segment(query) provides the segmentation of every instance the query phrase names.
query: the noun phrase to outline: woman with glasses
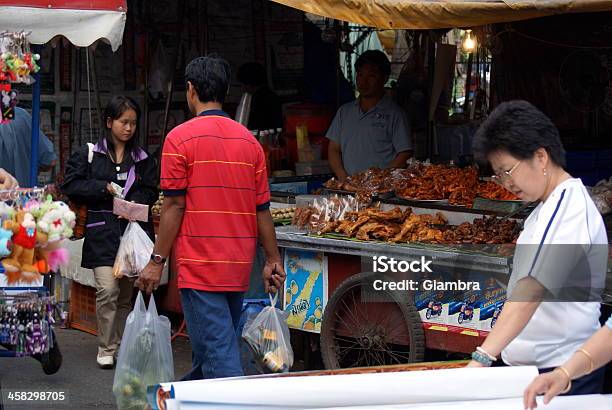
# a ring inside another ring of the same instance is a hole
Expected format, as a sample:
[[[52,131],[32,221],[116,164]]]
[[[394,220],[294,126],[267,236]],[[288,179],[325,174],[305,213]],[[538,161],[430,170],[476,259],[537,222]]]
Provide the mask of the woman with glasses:
[[[565,153],[558,131],[549,118],[526,101],[511,101],[498,106],[481,126],[475,136],[473,149],[476,159],[490,163],[495,173],[495,179],[522,200],[539,203],[526,220],[518,240],[513,261],[513,269],[509,280],[507,300],[494,328],[485,341],[472,355],[471,367],[489,366],[500,356],[507,365],[535,365],[541,373],[547,373],[562,365],[599,329],[600,303],[596,293],[604,288],[608,241],[603,220],[580,179],[574,178],[565,171]],[[603,368],[574,379],[565,394],[600,394],[603,382]]]

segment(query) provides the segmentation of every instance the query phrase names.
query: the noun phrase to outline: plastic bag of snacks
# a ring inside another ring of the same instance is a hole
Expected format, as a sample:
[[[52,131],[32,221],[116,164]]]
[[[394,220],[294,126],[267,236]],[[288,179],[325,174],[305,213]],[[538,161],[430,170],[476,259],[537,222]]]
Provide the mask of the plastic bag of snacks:
[[[143,295],[139,292],[133,311],[128,316],[120,348],[113,384],[113,393],[117,401],[117,405],[120,410],[137,409],[143,409],[147,407],[146,395],[148,386],[174,380],[174,368],[172,352],[170,322],[167,317],[158,315],[153,295],[150,299],[148,310],[145,306]]]
[[[113,268],[113,274],[117,279],[126,276],[137,276],[142,271],[149,261],[154,248],[154,244],[146,233],[137,222],[130,222],[127,227],[121,240]]]
[[[273,297],[269,294],[271,305],[264,308],[253,320],[244,327],[242,335],[243,339],[247,342],[263,365],[271,371],[277,373],[288,372],[293,364],[294,357],[290,341],[289,329],[286,321],[288,314],[285,312],[275,307],[278,297],[278,293]]]

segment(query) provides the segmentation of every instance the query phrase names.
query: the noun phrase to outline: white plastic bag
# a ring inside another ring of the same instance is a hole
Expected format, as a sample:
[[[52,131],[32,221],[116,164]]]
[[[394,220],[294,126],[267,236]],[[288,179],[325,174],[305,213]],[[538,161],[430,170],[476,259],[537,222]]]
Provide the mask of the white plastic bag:
[[[132,277],[138,275],[148,263],[151,255],[153,251],[154,245],[150,238],[137,222],[130,222],[127,227],[121,240],[113,268],[113,275],[118,279],[124,276]]]
[[[253,350],[257,358],[272,372],[288,372],[293,364],[294,357],[290,341],[290,335],[288,326],[286,322],[288,315],[287,313],[275,307],[279,293],[276,293],[273,299],[270,294],[271,306],[267,306],[256,316],[254,320],[246,325],[243,330],[242,337],[250,346]]]
[[[170,322],[167,317],[158,315],[153,295],[150,299],[148,311],[145,306],[143,295],[139,292],[133,311],[128,316],[120,348],[113,384],[113,392],[117,401],[117,405],[120,410],[143,409],[147,406],[146,395],[148,386],[160,383],[174,381],[174,368],[171,344],[171,332]]]

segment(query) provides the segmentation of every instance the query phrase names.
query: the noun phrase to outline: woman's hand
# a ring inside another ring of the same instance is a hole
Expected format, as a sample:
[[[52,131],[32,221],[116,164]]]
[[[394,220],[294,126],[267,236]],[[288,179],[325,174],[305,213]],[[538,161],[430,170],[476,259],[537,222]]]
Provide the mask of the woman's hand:
[[[544,404],[547,405],[553,398],[561,393],[568,385],[569,381],[566,375],[560,369],[555,369],[555,370],[547,373],[541,374],[535,378],[525,391],[523,401],[525,409],[532,409],[537,408],[536,396],[540,394],[544,394]]]
[[[110,194],[114,196],[115,195],[115,191],[112,185],[110,184],[112,183],[107,183],[107,187],[106,185],[107,190]]]
[[[474,360],[471,360],[466,367],[471,368],[476,368],[481,367],[479,368],[485,367],[484,365]]]

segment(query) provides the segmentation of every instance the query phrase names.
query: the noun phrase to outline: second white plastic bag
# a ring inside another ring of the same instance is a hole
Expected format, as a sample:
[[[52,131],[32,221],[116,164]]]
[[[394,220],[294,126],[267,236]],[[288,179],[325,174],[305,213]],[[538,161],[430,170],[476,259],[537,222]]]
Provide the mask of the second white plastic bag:
[[[250,345],[258,359],[272,372],[288,372],[293,364],[294,357],[290,341],[290,335],[288,326],[286,322],[288,314],[285,312],[275,307],[278,296],[277,292],[273,299],[270,294],[271,306],[267,306],[254,318],[252,322],[246,324],[242,334],[243,339]]]

